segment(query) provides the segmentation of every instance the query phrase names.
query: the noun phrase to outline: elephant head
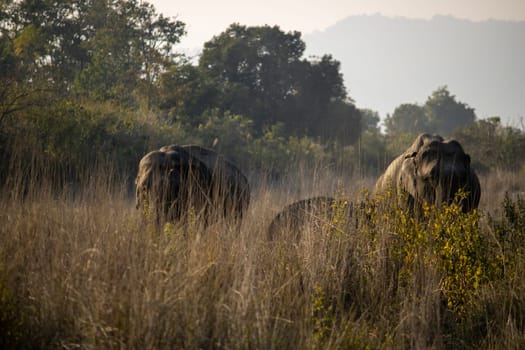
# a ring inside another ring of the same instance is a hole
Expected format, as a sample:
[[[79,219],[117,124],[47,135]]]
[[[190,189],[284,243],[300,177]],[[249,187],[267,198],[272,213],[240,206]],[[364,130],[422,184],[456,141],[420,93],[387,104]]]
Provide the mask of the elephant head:
[[[209,196],[212,179],[212,175],[208,168],[200,161],[192,158],[181,148],[174,147],[170,149],[150,152],[142,158],[139,164],[139,171],[136,180],[136,207],[138,208],[147,203],[159,220],[162,216],[167,219],[178,219],[192,207],[198,210],[204,208]]]
[[[397,185],[408,193],[409,207],[418,206],[424,202],[438,206],[445,204],[451,204],[460,189],[466,192],[467,196],[460,203],[464,213],[478,207],[480,196],[480,186],[478,178],[470,166],[470,157],[464,151],[461,145],[456,140],[444,141],[439,138],[428,137],[425,142],[419,143],[419,147],[411,148],[404,158],[399,174]]]

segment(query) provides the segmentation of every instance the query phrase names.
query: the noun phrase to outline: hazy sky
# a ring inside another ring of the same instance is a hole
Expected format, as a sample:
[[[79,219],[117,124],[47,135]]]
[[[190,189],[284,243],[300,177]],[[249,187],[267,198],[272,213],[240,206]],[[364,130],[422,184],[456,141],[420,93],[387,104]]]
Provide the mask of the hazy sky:
[[[244,0],[222,0],[218,1],[188,0],[183,1],[163,0],[149,0],[159,12],[167,16],[175,16],[186,24],[188,33],[182,40],[181,46],[190,49],[201,49],[204,42],[225,30],[230,24],[235,22],[247,25],[278,25],[284,30],[298,30],[304,34],[323,29],[350,15],[371,14],[380,14],[388,16],[401,16],[413,18],[430,18],[435,15],[452,15],[459,18],[477,21],[491,18],[509,20],[525,20],[525,0],[260,0],[256,1]]]

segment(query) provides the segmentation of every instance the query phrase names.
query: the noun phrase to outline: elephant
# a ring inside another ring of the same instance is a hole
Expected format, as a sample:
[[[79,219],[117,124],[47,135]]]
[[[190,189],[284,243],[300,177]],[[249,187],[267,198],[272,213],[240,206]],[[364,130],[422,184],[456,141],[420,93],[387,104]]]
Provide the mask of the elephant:
[[[223,207],[225,217],[232,216],[242,218],[249,205],[251,192],[249,183],[245,175],[230,161],[223,156],[212,150],[196,145],[181,146],[188,152],[191,157],[200,160],[210,170],[212,175],[213,191],[213,201]],[[174,145],[161,148],[161,150],[170,148]]]
[[[279,237],[285,237],[295,241],[299,240],[302,232],[306,225],[310,225],[317,228],[328,227],[333,224],[333,220],[339,207],[344,210],[344,217],[348,219],[353,216],[353,204],[345,205],[341,205],[341,201],[329,196],[318,196],[297,201],[284,207],[273,219],[270,224],[268,230],[268,239],[273,240]]]
[[[375,193],[379,194],[392,189],[396,195],[404,193],[406,197],[398,196],[401,205],[405,206],[413,213],[419,216],[424,202],[439,207],[445,204],[451,204],[460,189],[466,192],[466,196],[459,204],[463,212],[470,212],[478,207],[481,194],[480,182],[474,170],[470,165],[470,156],[464,152],[463,148],[457,140],[446,140],[441,136],[424,133],[419,135],[408,149],[394,160],[387,168],[384,174],[380,176],[375,186]]]
[[[247,179],[237,167],[213,151],[197,146],[190,146],[169,145],[148,153],[141,159],[136,180],[136,209],[147,206],[155,217],[157,222],[168,221],[179,221],[186,218],[188,213],[193,209],[196,215],[205,219],[205,225],[220,217],[237,220],[241,218],[249,203],[250,191]],[[208,157],[198,157],[205,153]]]

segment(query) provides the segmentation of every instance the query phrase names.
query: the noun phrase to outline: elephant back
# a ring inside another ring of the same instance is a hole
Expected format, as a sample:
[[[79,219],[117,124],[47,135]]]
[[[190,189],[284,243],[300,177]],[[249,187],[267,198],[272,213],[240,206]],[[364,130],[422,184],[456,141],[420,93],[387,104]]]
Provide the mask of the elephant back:
[[[219,207],[223,207],[225,215],[233,214],[238,217],[242,217],[250,202],[250,187],[247,178],[235,164],[213,150],[197,145],[173,145],[161,147],[160,152],[179,154],[194,162],[202,164],[206,167],[211,174],[212,180],[212,189],[211,198],[215,206]]]
[[[234,198],[235,201],[239,201],[244,210],[248,206],[250,199],[250,187],[247,178],[239,168],[232,162],[222,155],[210,149],[196,145],[186,145],[181,146],[190,156],[198,159],[206,165],[211,171],[214,177],[214,181],[219,187],[226,186],[223,190],[231,192],[224,194]]]
[[[185,145],[181,146],[190,156],[200,160],[202,162],[215,174],[219,174],[227,178],[231,178],[235,179],[248,183],[243,173],[232,162],[227,159],[222,155],[210,149],[201,146],[195,145]]]
[[[269,239],[275,239],[286,234],[293,241],[300,239],[300,234],[304,225],[318,221],[324,221],[322,218],[329,216],[332,210],[332,204],[335,203],[335,199],[331,197],[322,196],[305,199],[294,202],[286,206],[274,217],[269,226],[268,231],[268,235]]]

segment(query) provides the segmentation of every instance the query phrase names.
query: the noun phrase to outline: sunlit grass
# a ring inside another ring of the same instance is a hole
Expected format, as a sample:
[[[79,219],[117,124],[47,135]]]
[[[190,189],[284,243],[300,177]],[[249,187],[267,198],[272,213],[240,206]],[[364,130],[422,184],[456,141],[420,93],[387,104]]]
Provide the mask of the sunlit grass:
[[[391,198],[378,199],[366,193],[373,180],[346,179],[320,167],[313,171],[301,170],[276,182],[263,179],[254,180],[252,199],[248,213],[240,228],[220,222],[204,227],[196,215],[184,226],[174,223],[158,229],[137,210],[126,186],[111,181],[104,171],[98,171],[73,190],[55,191],[43,185],[30,187],[24,195],[12,196],[17,187],[4,188],[0,198],[0,344],[4,348],[200,348],[320,349],[431,348],[519,348],[525,344],[525,218],[525,204],[517,200],[517,193],[525,189],[525,183],[509,174],[495,173],[482,178],[483,192],[480,211],[466,215],[453,206],[438,210],[426,207],[425,220],[416,221],[394,205]],[[296,200],[318,195],[329,195],[338,199],[324,225],[306,224],[298,241],[284,235],[269,242],[266,230],[273,217],[282,207]],[[506,190],[513,192],[503,205]],[[352,207],[350,218],[348,203],[360,203]]]

